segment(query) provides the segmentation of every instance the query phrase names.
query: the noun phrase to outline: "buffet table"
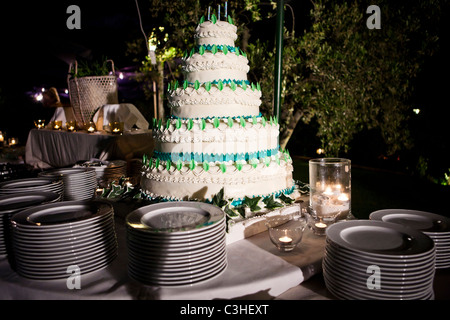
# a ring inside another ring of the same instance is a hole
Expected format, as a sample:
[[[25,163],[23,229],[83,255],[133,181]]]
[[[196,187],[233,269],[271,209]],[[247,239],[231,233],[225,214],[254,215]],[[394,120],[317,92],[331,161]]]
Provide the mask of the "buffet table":
[[[219,299],[262,300],[326,300],[335,299],[327,290],[323,280],[321,267],[326,241],[325,236],[316,236],[307,228],[300,244],[292,252],[280,252],[270,241],[267,231],[255,235],[249,238],[231,243],[227,247],[228,268],[224,272],[216,277],[195,285],[176,287],[158,287],[145,285],[128,277],[128,258],[124,217],[130,209],[118,202],[114,206],[116,231],[118,246],[118,255],[107,267],[80,277],[80,289],[68,289],[67,280],[31,280],[18,275],[11,267],[7,256],[0,256],[0,299],[5,300],[160,300],[212,300]],[[434,286],[436,300],[450,300],[450,269],[436,270]]]
[[[151,130],[139,129],[126,132],[121,135],[116,135],[100,131],[92,133],[82,132],[72,132],[47,129],[33,129],[30,130],[25,150],[25,162],[29,165],[36,169],[41,169],[58,168],[72,166],[80,161],[87,161],[92,159],[107,160],[127,160],[135,158],[140,158],[145,154],[151,154],[153,149],[153,142]]]
[[[273,299],[289,289],[297,286],[319,272],[326,238],[316,236],[308,231],[301,243],[295,250],[289,253],[280,253],[270,241],[267,232],[260,233],[248,239],[237,241],[227,246],[227,254],[228,266],[225,272],[216,277],[205,282],[189,286],[177,287],[156,287],[144,285],[130,278],[127,271],[127,253],[125,223],[122,217],[116,217],[116,229],[118,244],[118,255],[110,265],[103,269],[81,276],[81,290],[68,290],[66,280],[33,280],[22,277],[12,270],[6,256],[0,257],[0,299],[6,300],[13,299],[57,299],[84,299],[149,300],[201,300],[224,299]]]

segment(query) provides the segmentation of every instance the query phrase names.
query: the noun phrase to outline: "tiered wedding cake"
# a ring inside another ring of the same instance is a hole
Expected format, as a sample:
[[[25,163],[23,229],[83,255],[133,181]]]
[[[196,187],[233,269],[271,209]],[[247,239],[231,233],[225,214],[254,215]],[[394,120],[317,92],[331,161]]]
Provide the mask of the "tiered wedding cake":
[[[141,182],[141,189],[148,197],[166,200],[192,200],[209,201],[226,200],[230,201],[226,211],[233,215],[231,209],[242,208],[246,201],[255,206],[260,198],[259,207],[264,208],[264,199],[272,201],[278,197],[284,198],[294,190],[292,161],[287,152],[281,151],[278,144],[279,128],[276,118],[262,116],[259,109],[261,102],[261,90],[259,84],[250,83],[246,77],[249,70],[248,60],[245,53],[234,44],[237,37],[237,29],[230,17],[225,21],[219,21],[213,14],[211,20],[206,22],[202,17],[195,33],[196,46],[184,56],[182,66],[185,76],[185,81],[181,83],[175,82],[170,84],[168,95],[169,106],[172,110],[172,116],[166,120],[155,120],[153,128],[156,146],[153,157],[145,160]],[[242,213],[236,216],[244,217]]]

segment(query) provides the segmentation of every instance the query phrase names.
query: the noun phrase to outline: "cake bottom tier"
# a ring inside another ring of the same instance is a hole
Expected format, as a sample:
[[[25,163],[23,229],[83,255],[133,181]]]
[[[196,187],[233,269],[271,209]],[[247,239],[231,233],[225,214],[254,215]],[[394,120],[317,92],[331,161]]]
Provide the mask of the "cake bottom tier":
[[[197,170],[178,170],[172,167],[171,170],[159,168],[148,168],[144,169],[141,179],[141,189],[144,194],[151,198],[162,198],[166,200],[188,200],[209,201],[223,189],[224,199],[233,199],[234,204],[247,197],[267,197],[272,195],[276,196],[282,193],[288,194],[293,191],[294,187],[292,162],[281,160],[279,164],[273,162],[268,166],[262,163],[255,167],[249,165],[245,166],[240,170],[230,166],[225,172],[212,168],[208,171],[205,171],[200,168]]]

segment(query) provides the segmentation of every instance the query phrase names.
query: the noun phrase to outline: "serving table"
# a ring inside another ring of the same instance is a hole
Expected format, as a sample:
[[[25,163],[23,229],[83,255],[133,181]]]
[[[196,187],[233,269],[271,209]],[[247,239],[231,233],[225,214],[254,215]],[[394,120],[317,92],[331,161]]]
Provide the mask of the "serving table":
[[[118,255],[112,263],[103,269],[81,276],[81,289],[68,289],[66,279],[54,280],[34,280],[23,277],[16,273],[10,265],[7,256],[0,257],[0,299],[109,299],[132,300],[140,299],[163,300],[187,300],[236,299],[273,299],[289,289],[298,285],[320,272],[320,268],[325,238],[316,236],[307,230],[301,243],[294,251],[286,253],[279,252],[269,239],[267,232],[263,232],[246,239],[237,241],[227,246],[227,257],[228,265],[225,271],[217,277],[195,285],[176,287],[159,287],[143,285],[128,276],[128,260],[126,240],[126,230],[124,218],[129,210],[122,205],[114,204],[115,222],[118,245]]]
[[[141,129],[125,132],[121,135],[112,134],[102,131],[91,133],[83,131],[72,132],[47,129],[32,129],[29,133],[25,149],[25,163],[36,169],[41,169],[58,168],[72,166],[80,161],[87,161],[92,159],[107,160],[127,160],[135,158],[140,158],[145,154],[151,154],[154,146],[151,130]]]
[[[161,287],[144,285],[128,276],[128,255],[126,241],[125,216],[134,209],[122,203],[114,203],[115,227],[118,245],[118,255],[106,268],[80,276],[80,289],[68,289],[68,279],[72,274],[68,272],[67,279],[51,280],[33,280],[20,276],[11,267],[7,256],[0,256],[0,299],[5,300],[124,300],[199,300],[230,299],[253,300],[326,300],[335,299],[326,289],[321,272],[321,267],[326,241],[325,236],[316,236],[307,228],[300,244],[291,252],[281,252],[272,244],[266,231],[227,245],[227,257],[228,265],[225,271],[216,277],[197,284],[178,287]],[[436,270],[435,286],[435,300],[450,300],[450,269]]]

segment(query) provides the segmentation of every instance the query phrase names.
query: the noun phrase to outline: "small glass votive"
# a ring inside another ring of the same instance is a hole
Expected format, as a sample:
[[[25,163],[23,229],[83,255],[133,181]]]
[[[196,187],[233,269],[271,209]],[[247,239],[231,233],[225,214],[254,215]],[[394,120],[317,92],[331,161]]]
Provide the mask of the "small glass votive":
[[[62,121],[58,120],[54,121],[52,121],[51,124],[52,129],[55,130],[61,130],[62,128]]]
[[[45,120],[37,120],[34,122],[37,129],[41,129],[45,128]]]
[[[116,134],[122,134],[124,129],[124,122],[112,122],[111,124],[110,122],[110,127],[111,133]]]
[[[91,122],[85,124],[85,128],[88,133],[91,133],[96,132],[96,126],[94,122],[93,121],[89,121]]]
[[[328,227],[336,222],[336,216],[318,216],[313,213],[312,212],[310,208],[310,212],[306,212],[305,215],[307,219],[307,223],[310,230],[312,230],[315,235],[322,236],[326,235],[326,230]]]
[[[301,216],[297,215],[277,215],[277,216],[266,217],[266,225],[268,229],[270,239],[273,244],[277,247],[279,251],[284,252],[288,252],[294,250],[301,241],[307,224],[305,218]]]
[[[71,132],[75,132],[77,129],[77,122],[75,121],[67,121],[66,123],[66,127],[67,131]]]

